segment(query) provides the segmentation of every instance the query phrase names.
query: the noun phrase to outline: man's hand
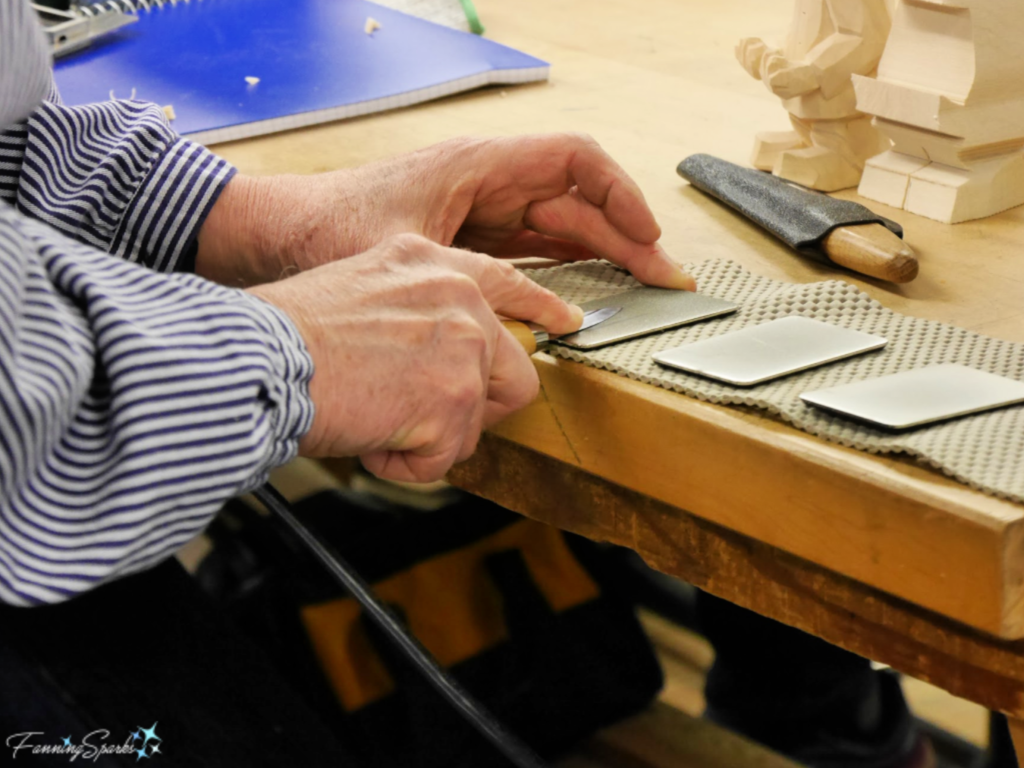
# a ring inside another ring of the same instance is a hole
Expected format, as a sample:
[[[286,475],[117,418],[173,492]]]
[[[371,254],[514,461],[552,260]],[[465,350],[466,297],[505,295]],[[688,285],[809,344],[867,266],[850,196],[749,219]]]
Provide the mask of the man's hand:
[[[227,284],[263,282],[363,252],[395,233],[413,232],[445,246],[457,245],[501,257],[534,256],[573,260],[601,257],[621,265],[646,284],[694,290],[693,279],[681,271],[657,243],[661,232],[637,185],[590,137],[561,134],[489,139],[458,139],[363,167],[307,177],[283,176],[258,179],[238,176],[228,184],[201,231],[197,272]]]
[[[501,325],[495,313],[540,324],[555,333],[574,332],[582,321],[582,312],[529,280],[508,264],[475,253],[442,247],[416,235],[402,235],[390,238],[364,254],[307,271],[295,277],[251,289],[252,293],[283,310],[295,322],[313,358],[315,371],[309,390],[315,406],[314,424],[299,446],[307,456],[360,456],[365,466],[377,476],[403,481],[428,481],[442,478],[453,463],[470,457],[482,430],[532,401],[539,387],[536,371],[521,346]]]

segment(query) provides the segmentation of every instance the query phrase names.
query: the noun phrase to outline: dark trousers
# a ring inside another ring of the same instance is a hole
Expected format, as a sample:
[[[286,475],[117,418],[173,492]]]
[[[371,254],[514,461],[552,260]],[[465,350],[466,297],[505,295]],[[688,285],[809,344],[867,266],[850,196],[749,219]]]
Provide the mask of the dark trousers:
[[[820,728],[835,730],[837,724],[848,724],[851,732],[862,729],[880,716],[877,691],[878,679],[867,660],[801,631],[764,617],[704,592],[698,592],[696,606],[696,616],[700,631],[715,648],[716,657],[706,681],[707,716],[721,723],[785,753]]]
[[[160,753],[153,756],[153,765],[194,768],[358,766],[298,695],[288,687],[260,650],[228,623],[174,560],[148,572],[110,584],[62,605],[28,609],[0,606],[0,764],[7,764],[13,753],[6,742],[13,733],[42,732],[32,743],[61,744],[66,736],[76,745],[91,731],[109,730],[108,744],[123,744],[132,732],[155,725]],[[68,760],[51,755],[35,757],[21,749],[13,765],[54,766]],[[132,754],[75,763],[114,766],[148,762]],[[90,741],[104,744],[100,734]]]

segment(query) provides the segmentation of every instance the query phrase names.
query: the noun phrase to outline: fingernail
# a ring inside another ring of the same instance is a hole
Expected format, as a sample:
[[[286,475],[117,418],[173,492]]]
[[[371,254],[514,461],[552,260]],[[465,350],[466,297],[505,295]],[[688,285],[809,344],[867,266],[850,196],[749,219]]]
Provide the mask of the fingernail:
[[[659,244],[657,250],[659,254],[670,268],[667,275],[668,279],[668,288],[691,291],[697,291],[696,283],[692,276],[681,269],[678,265],[665,251]]]
[[[585,314],[582,308],[574,304],[567,304],[573,317],[574,324],[574,328],[578,329],[582,325]]]

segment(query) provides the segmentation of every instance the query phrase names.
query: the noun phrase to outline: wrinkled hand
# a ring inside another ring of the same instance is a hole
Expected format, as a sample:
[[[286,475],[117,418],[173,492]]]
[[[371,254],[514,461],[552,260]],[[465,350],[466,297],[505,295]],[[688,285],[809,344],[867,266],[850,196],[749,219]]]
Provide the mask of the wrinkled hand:
[[[760,38],[752,37],[742,39],[737,45],[735,51],[736,58],[747,73],[756,79],[761,80],[761,67],[764,57],[769,53],[777,53]]]
[[[392,237],[365,253],[249,290],[289,315],[305,340],[316,367],[309,391],[316,407],[313,427],[300,443],[300,452],[308,456],[359,456],[370,472],[388,479],[423,482],[442,478],[454,462],[470,457],[482,430],[532,401],[538,390],[538,376],[527,355],[494,314],[536,322],[558,334],[578,329],[583,314],[525,277],[507,263],[470,252],[443,247],[409,234]]]
[[[761,70],[761,77],[773,94],[781,98],[786,99],[802,96],[817,90],[820,86],[821,71],[812,65],[791,62],[780,54],[767,54],[762,61]]]
[[[458,139],[359,168],[307,177],[283,176],[258,179],[237,176],[228,185],[200,233],[199,273],[226,283],[247,268],[246,283],[272,279],[296,269],[300,271],[366,251],[389,236],[403,232],[417,233],[444,246],[456,245],[500,257],[535,256],[566,260],[605,258],[624,267],[645,284],[694,290],[693,279],[681,271],[657,243],[661,232],[637,185],[591,138],[572,134],[485,139]],[[240,267],[231,261],[241,254],[260,268]]]

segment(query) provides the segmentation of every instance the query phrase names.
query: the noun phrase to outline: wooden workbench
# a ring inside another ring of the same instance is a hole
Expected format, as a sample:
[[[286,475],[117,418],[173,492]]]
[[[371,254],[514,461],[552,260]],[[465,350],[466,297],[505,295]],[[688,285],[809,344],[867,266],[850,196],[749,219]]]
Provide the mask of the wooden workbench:
[[[1024,720],[1024,507],[982,495],[904,459],[881,458],[831,445],[749,410],[714,406],[576,364],[537,355],[544,392],[535,404],[487,435],[477,456],[451,474],[453,482],[543,521],[634,548],[654,565],[724,597]],[[490,37],[551,61],[551,83],[484,91],[402,111],[219,147],[218,151],[248,173],[315,172],[353,165],[463,134],[502,134],[565,130],[590,132],[637,179],[663,226],[665,248],[681,262],[727,257],[762,275],[799,282],[835,278],[839,273],[799,259],[734,214],[686,186],[673,172],[679,159],[698,151],[745,163],[756,130],[788,128],[784,110],[733,60],[732,47],[741,36],[780,37],[789,21],[790,0],[649,0],[477,1]],[[902,222],[922,264],[918,281],[898,288],[842,275],[894,310],[1024,342],[1024,208],[953,228],[873,204],[875,209]]]

